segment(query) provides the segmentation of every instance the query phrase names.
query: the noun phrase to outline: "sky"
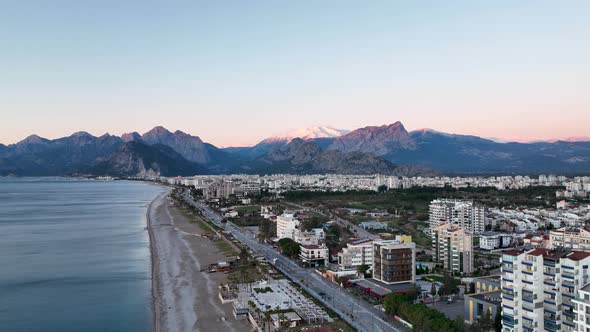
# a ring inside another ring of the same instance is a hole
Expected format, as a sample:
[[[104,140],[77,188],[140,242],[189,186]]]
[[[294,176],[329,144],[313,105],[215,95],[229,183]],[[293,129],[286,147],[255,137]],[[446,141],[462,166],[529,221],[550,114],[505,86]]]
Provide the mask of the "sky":
[[[347,129],[401,122],[409,129],[432,128],[440,131],[516,140],[531,140],[590,135],[590,1],[228,1],[22,1],[0,2],[0,143],[12,144],[32,134],[54,139],[82,130],[96,135],[146,131],[157,125],[188,132],[218,146],[249,145],[287,130],[323,125]]]

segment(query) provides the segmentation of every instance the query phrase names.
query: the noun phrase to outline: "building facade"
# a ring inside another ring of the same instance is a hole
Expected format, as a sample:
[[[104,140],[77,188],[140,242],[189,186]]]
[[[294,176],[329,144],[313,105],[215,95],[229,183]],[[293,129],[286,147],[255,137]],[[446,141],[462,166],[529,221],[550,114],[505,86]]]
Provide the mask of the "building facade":
[[[432,247],[434,254],[435,261],[443,264],[444,269],[451,272],[466,273],[471,273],[473,270],[473,237],[470,232],[464,230],[460,227],[449,224],[441,224],[434,229],[432,233]]]
[[[294,239],[294,233],[296,229],[300,222],[295,217],[293,213],[288,213],[286,212],[281,215],[277,216],[277,239],[287,238]]]
[[[502,330],[506,332],[535,331],[576,331],[576,326],[575,300],[578,293],[589,281],[588,268],[590,264],[590,252],[574,251],[556,251],[540,248],[527,251],[515,250],[504,251],[501,259],[502,281]]]
[[[372,267],[373,255],[373,240],[366,238],[364,239],[359,239],[351,242],[338,253],[338,265],[340,270],[347,270],[356,269],[358,266],[365,265]]]
[[[465,295],[464,310],[464,320],[466,324],[470,325],[481,319],[487,319],[493,322],[498,313],[501,312],[501,305],[502,299],[500,290],[496,290],[494,291],[477,293]]]
[[[576,306],[575,310],[574,310],[576,317],[574,322],[576,327],[574,331],[581,332],[590,332],[590,283],[578,291],[578,297],[573,300]]]
[[[415,272],[416,250],[415,243],[411,242],[407,243],[399,240],[382,240],[373,242],[373,261],[372,266],[373,274],[373,278],[386,284],[411,283],[415,283]]]
[[[512,235],[508,234],[499,233],[493,232],[485,232],[479,235],[479,245],[481,249],[490,250],[509,247],[513,243],[513,239]]]
[[[486,213],[486,208],[472,201],[466,200],[438,199],[431,202],[429,208],[429,220],[430,230],[432,231],[441,224],[447,223],[458,226],[474,234],[480,234],[485,231]]]
[[[583,228],[574,228],[564,227],[555,230],[551,230],[549,236],[549,248],[552,249],[561,248],[573,250],[590,250],[590,231]]]
[[[318,267],[327,266],[329,254],[329,249],[324,245],[300,245],[300,251],[299,258],[305,266]]]

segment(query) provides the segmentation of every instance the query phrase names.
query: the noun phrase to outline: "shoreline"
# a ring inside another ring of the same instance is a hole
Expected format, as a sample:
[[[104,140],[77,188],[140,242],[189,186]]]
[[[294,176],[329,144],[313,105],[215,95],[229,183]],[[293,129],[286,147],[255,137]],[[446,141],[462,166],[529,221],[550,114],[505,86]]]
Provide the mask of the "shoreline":
[[[151,295],[152,326],[152,332],[160,332],[160,317],[161,313],[160,308],[160,299],[158,290],[159,290],[158,284],[159,280],[158,256],[155,246],[155,236],[153,230],[153,221],[150,216],[155,202],[156,202],[169,195],[171,188],[163,187],[167,189],[165,192],[159,195],[149,203],[146,213],[146,221],[149,238],[150,256],[152,280]]]
[[[227,281],[227,275],[222,273],[209,273],[205,268],[210,264],[228,260],[212,239],[202,235],[204,231],[187,213],[168,198],[172,188],[164,186],[167,190],[159,195],[149,204],[147,214],[148,233],[150,240],[150,255],[152,263],[152,331],[160,332],[193,331],[220,331],[235,332],[252,330],[248,321],[234,319],[232,303],[223,304],[219,298],[219,284]]]

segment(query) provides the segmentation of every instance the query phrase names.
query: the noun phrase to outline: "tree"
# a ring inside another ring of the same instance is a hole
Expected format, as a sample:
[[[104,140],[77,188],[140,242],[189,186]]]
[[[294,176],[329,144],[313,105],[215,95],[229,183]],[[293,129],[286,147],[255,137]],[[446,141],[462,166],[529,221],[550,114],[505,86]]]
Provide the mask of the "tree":
[[[300,252],[300,244],[288,238],[283,238],[278,241],[278,244],[284,254],[290,257],[294,258],[298,256]]]
[[[502,329],[502,321],[501,312],[502,311],[498,310],[495,317],[494,322],[494,328],[496,332],[500,332]]]
[[[456,293],[458,290],[458,281],[454,279],[451,273],[447,272],[444,273],[443,284],[440,290],[443,295],[450,295]]]
[[[357,272],[361,275],[366,276],[370,267],[368,265],[364,264],[357,266]]]
[[[276,225],[268,219],[264,219],[260,221],[259,226],[259,239],[263,240],[268,239],[270,239],[276,236]]]
[[[421,304],[412,304],[406,294],[395,294],[393,293],[386,296],[383,304],[385,311],[388,315],[397,315],[408,321],[414,325],[414,330],[417,331],[442,332],[458,332],[463,331],[463,320],[450,320],[445,315],[438,311]]]

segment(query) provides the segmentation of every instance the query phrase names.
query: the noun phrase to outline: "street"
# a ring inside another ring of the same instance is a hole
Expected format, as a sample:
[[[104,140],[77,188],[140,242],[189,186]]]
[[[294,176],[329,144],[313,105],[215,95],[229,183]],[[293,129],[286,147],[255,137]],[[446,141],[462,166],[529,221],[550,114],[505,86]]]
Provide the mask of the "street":
[[[209,219],[212,223],[223,229],[249,248],[258,255],[264,256],[268,262],[284,273],[287,277],[299,285],[329,308],[337,313],[350,324],[359,330],[368,332],[379,331],[407,331],[409,330],[399,323],[386,321],[383,312],[349,294],[337,285],[317,274],[314,269],[308,269],[301,267],[290,259],[282,255],[269,245],[260,243],[250,235],[244,234],[240,228],[230,222],[222,223],[223,218],[201,202],[194,201],[185,190],[182,195],[185,201],[199,209],[205,217]]]

